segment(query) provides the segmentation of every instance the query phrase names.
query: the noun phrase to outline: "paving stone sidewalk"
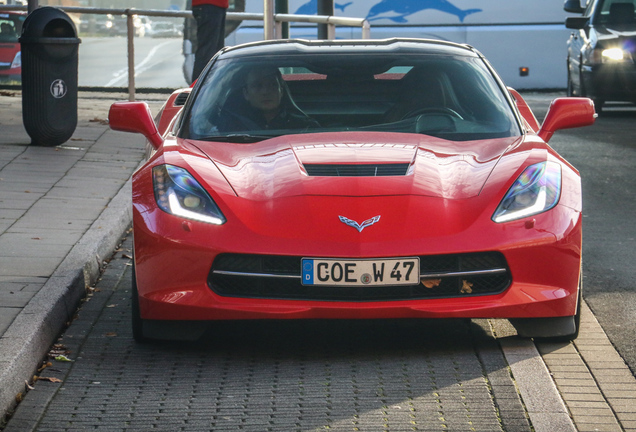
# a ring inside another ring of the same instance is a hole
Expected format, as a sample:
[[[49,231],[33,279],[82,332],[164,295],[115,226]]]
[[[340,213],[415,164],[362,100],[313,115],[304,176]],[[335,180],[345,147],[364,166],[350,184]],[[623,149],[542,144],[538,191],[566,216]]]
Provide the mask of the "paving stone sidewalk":
[[[14,404],[17,395],[23,391],[25,379],[30,376],[52,342],[74,311],[78,301],[84,294],[86,285],[94,281],[105,258],[110,256],[114,245],[130,222],[130,176],[144,156],[144,140],[141,136],[110,131],[106,120],[109,107],[114,101],[127,100],[127,95],[112,93],[80,93],[78,100],[78,125],[71,139],[62,145],[54,147],[32,146],[22,123],[21,95],[20,91],[0,90],[0,413],[4,412]],[[147,100],[155,113],[167,95],[142,95],[137,100]]]

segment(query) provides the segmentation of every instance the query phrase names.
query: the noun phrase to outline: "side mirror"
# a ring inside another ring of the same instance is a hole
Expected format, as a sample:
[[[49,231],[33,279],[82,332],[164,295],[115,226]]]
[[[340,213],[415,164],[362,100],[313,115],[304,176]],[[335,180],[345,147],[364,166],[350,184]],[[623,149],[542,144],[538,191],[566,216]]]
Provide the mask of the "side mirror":
[[[581,127],[593,124],[597,116],[595,112],[593,100],[586,98],[557,98],[552,102],[540,129],[538,135],[544,142],[548,142],[556,131],[562,129]]]
[[[109,113],[109,124],[111,129],[119,131],[138,133],[142,133],[156,150],[163,144],[163,140],[159,133],[152,117],[152,114],[148,106],[145,102],[117,102],[112,104]]]
[[[584,12],[584,8],[580,6],[580,0],[566,0],[564,4],[564,9],[566,12],[575,13],[582,13]]]
[[[589,17],[570,17],[566,18],[565,23],[566,28],[579,30],[585,28],[589,21]]]

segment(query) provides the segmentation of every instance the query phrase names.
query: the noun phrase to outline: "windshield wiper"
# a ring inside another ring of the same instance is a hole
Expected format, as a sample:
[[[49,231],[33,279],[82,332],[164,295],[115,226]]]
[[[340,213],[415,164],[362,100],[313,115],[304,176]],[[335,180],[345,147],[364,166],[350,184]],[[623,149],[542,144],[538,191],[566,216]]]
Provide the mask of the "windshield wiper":
[[[209,141],[223,142],[242,143],[252,143],[261,141],[275,137],[272,135],[263,135],[241,134],[229,134],[227,135],[223,135],[211,136],[199,139]]]

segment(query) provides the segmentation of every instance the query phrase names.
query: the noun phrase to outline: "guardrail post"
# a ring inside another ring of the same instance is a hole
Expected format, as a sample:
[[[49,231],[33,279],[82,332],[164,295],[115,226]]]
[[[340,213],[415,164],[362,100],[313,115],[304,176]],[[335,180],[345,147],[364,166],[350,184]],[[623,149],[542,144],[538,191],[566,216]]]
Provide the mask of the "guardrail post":
[[[270,40],[274,39],[274,32],[275,28],[274,23],[274,0],[264,0],[264,14],[263,18],[264,32],[264,40]]]
[[[336,28],[335,24],[331,23],[328,23],[327,26],[327,39],[331,40],[335,40],[335,36]]]
[[[362,25],[362,39],[370,39],[370,22],[365,19],[364,18]]]
[[[130,10],[126,10],[127,24],[127,42],[128,64],[128,83],[129,101],[135,101],[135,70],[134,47],[134,31],[133,14],[131,14]]]

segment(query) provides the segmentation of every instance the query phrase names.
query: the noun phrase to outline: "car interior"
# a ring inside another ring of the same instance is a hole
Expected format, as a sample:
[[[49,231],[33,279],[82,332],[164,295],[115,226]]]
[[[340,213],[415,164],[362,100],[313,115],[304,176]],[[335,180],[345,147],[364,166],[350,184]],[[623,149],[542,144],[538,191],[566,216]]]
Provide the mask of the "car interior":
[[[489,82],[472,67],[461,61],[433,61],[421,63],[368,62],[357,68],[330,60],[278,67],[285,83],[283,102],[288,108],[308,116],[318,123],[320,131],[345,131],[349,130],[420,133],[457,140],[463,140],[512,136],[520,133],[502,92],[493,81]],[[246,71],[255,66],[251,64],[232,74],[225,75],[223,83],[203,89],[199,99],[210,100],[203,114],[193,107],[191,126],[196,135],[207,135],[201,118],[212,124],[212,130],[227,132],[222,122],[226,111],[236,111],[244,101],[242,94]]]

